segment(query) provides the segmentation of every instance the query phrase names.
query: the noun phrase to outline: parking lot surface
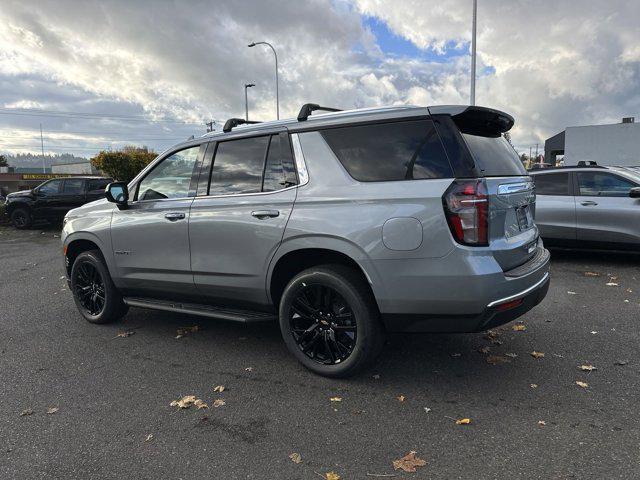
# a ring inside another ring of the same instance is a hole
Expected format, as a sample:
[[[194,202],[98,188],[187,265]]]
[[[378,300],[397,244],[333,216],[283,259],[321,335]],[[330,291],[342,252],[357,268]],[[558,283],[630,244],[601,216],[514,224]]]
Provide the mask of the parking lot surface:
[[[552,283],[546,300],[517,323],[508,324],[491,334],[391,336],[376,366],[351,380],[330,380],[308,373],[288,354],[275,324],[246,326],[169,313],[131,309],[122,322],[104,326],[90,325],[78,315],[62,274],[60,240],[54,227],[22,231],[0,226],[0,478],[133,478],[316,479],[333,471],[343,479],[388,478],[491,479],[640,478],[640,257],[616,254],[552,252]],[[412,450],[428,463],[412,474],[394,470],[392,463]],[[169,404],[189,394],[201,399],[209,407],[181,409]],[[177,330],[194,326],[199,328],[179,336]],[[291,453],[299,453],[301,463],[290,460]],[[464,418],[470,419],[468,426],[455,422]],[[225,405],[213,407],[220,398]]]

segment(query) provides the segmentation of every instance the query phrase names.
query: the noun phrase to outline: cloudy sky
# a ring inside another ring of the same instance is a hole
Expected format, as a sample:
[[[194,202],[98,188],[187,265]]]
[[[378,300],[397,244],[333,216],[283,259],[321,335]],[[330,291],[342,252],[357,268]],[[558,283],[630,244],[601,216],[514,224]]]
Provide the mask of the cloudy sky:
[[[347,108],[396,104],[468,104],[469,92],[471,0],[297,0],[177,1],[147,0],[21,1],[1,0],[0,15],[0,152],[40,151],[39,123],[43,125],[45,152],[90,155],[100,149],[128,144],[146,144],[159,151],[193,134],[205,132],[205,122],[244,115],[244,82],[257,84],[249,92],[251,117],[260,120],[275,118],[274,64],[272,52],[263,46],[246,48],[250,41],[271,41],[279,54],[281,116],[294,116],[302,103],[313,102]],[[640,116],[640,8],[636,0],[479,0],[477,104],[503,109],[516,117],[513,140],[521,151],[570,125],[619,122],[623,116]]]

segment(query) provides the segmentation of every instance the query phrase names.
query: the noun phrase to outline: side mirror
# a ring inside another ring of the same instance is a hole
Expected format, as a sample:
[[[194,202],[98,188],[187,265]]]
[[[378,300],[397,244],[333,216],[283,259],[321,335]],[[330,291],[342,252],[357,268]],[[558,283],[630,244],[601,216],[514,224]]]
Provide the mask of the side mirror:
[[[640,187],[633,187],[635,188],[631,188],[629,192],[629,197],[634,198],[640,198]]]
[[[122,182],[113,182],[108,184],[105,190],[105,196],[107,200],[113,203],[116,203],[118,207],[122,209],[127,207],[129,198],[128,188],[126,183]]]

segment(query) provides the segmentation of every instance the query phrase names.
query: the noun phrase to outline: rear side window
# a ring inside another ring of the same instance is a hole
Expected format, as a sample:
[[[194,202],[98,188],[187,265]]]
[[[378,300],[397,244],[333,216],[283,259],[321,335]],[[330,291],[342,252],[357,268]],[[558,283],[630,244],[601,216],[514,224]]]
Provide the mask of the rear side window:
[[[80,179],[68,179],[64,181],[63,193],[69,195],[75,195],[84,193],[84,180]]]
[[[365,182],[444,178],[453,178],[453,172],[432,121],[428,120],[397,122],[335,128],[321,131],[322,136],[350,175],[356,180]]]
[[[262,191],[266,192],[275,191],[297,184],[290,144],[288,138],[288,134],[283,134],[271,136],[264,172],[263,186]]]
[[[511,145],[502,137],[492,137],[468,134],[463,132],[462,135],[475,161],[476,165],[480,170],[483,176],[500,176],[527,175],[526,171],[518,155]]]
[[[112,182],[112,180],[110,179],[97,179],[93,180],[89,180],[88,187],[88,191],[93,191],[104,190],[108,184]]]
[[[222,142],[218,144],[214,160],[209,195],[221,195],[260,192],[262,187],[262,174],[270,136],[262,136]]]
[[[569,173],[554,173],[552,174],[545,174],[533,175],[537,195],[544,195],[569,196]]]

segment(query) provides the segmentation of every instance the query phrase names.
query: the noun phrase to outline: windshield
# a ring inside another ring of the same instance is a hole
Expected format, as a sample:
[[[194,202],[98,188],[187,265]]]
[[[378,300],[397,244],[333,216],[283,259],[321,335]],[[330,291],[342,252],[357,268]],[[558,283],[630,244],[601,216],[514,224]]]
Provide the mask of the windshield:
[[[498,176],[527,175],[526,171],[515,150],[502,136],[498,137],[490,137],[461,133],[464,139],[475,160],[476,166],[480,169],[483,176]]]

